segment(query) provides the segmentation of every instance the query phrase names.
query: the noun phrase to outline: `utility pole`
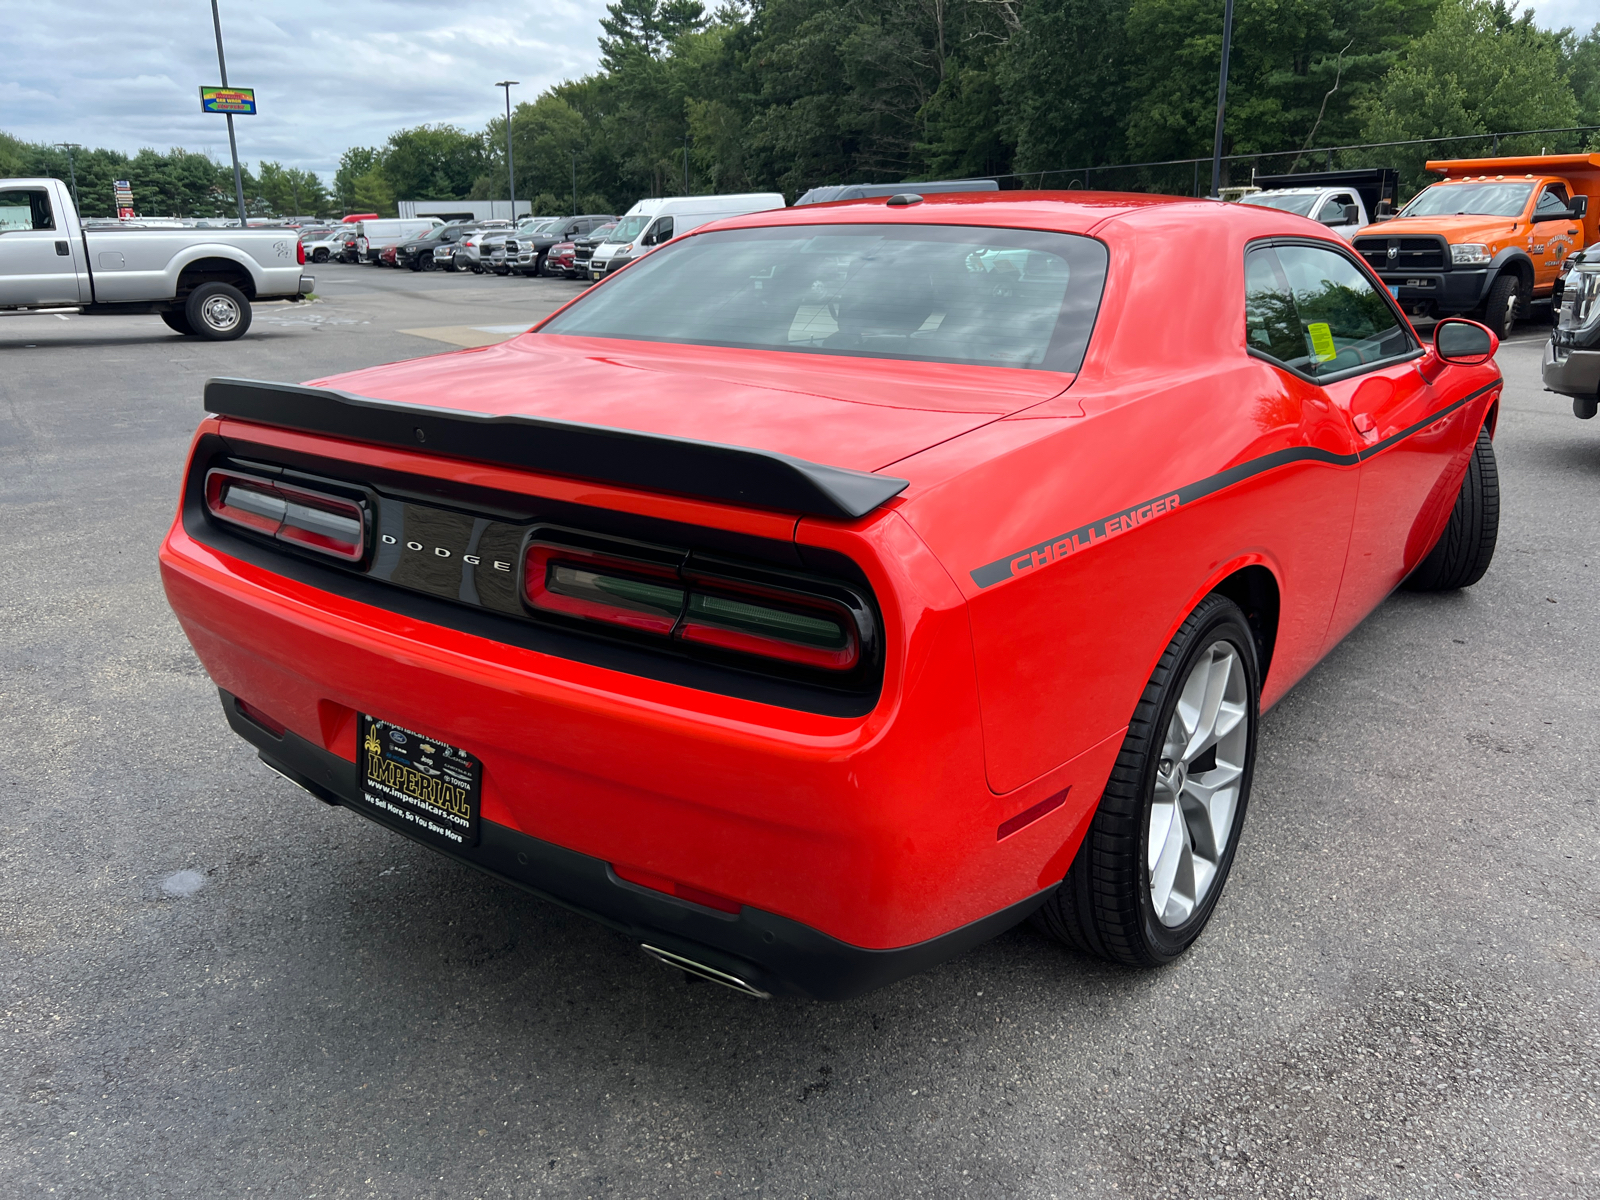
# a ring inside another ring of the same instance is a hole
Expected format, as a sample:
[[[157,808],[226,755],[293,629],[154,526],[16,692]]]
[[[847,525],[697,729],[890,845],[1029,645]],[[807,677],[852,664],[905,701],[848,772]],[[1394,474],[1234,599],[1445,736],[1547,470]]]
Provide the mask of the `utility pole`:
[[[685,196],[689,195],[689,173],[688,152],[689,134],[685,133],[683,140],[684,144],[683,149],[684,180],[683,193]]]
[[[81,217],[81,210],[75,176],[75,170],[72,151],[76,148],[81,148],[81,144],[71,143],[56,143],[57,148],[66,148],[69,161],[69,174],[75,207]]]
[[[519,85],[520,81],[498,81],[494,86],[501,86],[505,91],[506,115],[506,131],[508,170],[508,187],[510,198],[510,218],[513,225],[516,223],[515,206],[514,168],[513,164],[511,108],[509,97],[509,87]]]
[[[572,215],[577,217],[578,213],[576,187],[576,150],[570,152],[571,156],[572,172]]]
[[[1213,164],[1211,196],[1219,199],[1221,186],[1221,160],[1224,120],[1234,6],[1234,0],[1225,0],[1224,24],[1213,154]]]
[[[242,175],[238,154],[232,112],[225,114],[230,144],[235,179],[237,204],[241,230],[248,226],[246,206],[242,182]],[[211,0],[217,49],[222,87],[226,88],[228,84],[218,5],[218,0]]]

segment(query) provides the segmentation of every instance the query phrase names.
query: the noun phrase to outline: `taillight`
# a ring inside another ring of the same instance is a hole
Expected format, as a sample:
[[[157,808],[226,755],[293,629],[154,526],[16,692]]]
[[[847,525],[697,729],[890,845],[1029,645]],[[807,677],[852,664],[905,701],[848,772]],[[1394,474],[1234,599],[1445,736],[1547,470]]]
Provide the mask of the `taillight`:
[[[803,665],[839,671],[852,669],[860,659],[860,647],[852,619],[841,607],[808,600],[804,607],[756,597],[744,598],[691,591],[684,620],[677,634],[683,640],[735,652],[761,655]]]
[[[304,265],[306,260],[305,257],[305,248],[303,242],[297,241],[297,261],[299,265]]]
[[[208,510],[219,519],[292,544],[352,562],[361,561],[365,551],[365,518],[362,508],[355,502],[281,482],[214,468],[206,475],[205,494]]]
[[[856,610],[829,597],[686,571],[681,565],[686,555],[657,550],[656,561],[600,551],[592,540],[579,537],[573,543],[537,540],[528,543],[524,564],[524,596],[533,609],[740,655],[751,655],[831,672],[847,672],[858,666],[864,657],[863,634],[870,617],[862,604]]]

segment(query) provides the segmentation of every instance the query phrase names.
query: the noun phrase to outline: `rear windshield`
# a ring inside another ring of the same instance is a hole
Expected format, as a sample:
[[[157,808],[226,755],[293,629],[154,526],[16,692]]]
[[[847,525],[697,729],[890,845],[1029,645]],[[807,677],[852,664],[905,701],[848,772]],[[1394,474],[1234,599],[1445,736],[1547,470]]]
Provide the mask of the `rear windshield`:
[[[1299,194],[1281,194],[1263,193],[1244,197],[1240,202],[1247,205],[1267,207],[1308,217],[1321,193]]]
[[[655,251],[585,295],[539,328],[543,333],[1072,371],[1079,369],[1100,301],[1108,257],[1102,244],[1084,236],[1013,229],[866,224],[774,227],[702,233]]]
[[[1522,215],[1534,186],[1531,182],[1475,182],[1471,183],[1445,183],[1432,185],[1413,199],[1399,215],[1405,217],[1456,215],[1485,215],[1514,217]]]

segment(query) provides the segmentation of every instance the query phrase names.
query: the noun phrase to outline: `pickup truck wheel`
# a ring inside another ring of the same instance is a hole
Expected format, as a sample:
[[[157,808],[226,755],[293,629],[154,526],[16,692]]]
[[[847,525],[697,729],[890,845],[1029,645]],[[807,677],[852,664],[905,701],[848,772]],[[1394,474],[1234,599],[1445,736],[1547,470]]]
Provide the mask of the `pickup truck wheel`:
[[[210,340],[233,340],[243,335],[250,326],[252,313],[249,301],[239,289],[223,282],[209,282],[199,286],[190,293],[185,303],[185,315],[193,331],[197,334]]]
[[[1480,431],[1452,513],[1435,546],[1402,584],[1411,591],[1449,591],[1471,586],[1480,580],[1490,566],[1497,542],[1499,506],[1498,474],[1492,441],[1486,427]]]
[[[1508,338],[1514,330],[1520,298],[1520,281],[1515,274],[1505,273],[1496,278],[1492,285],[1486,302],[1484,323],[1494,330],[1501,339]]]
[[[1260,688],[1255,639],[1244,614],[1232,600],[1212,593],[1196,607],[1173,638],[1139,700],[1121,750],[1089,830],[1065,879],[1032,919],[1046,932],[1074,948],[1129,966],[1157,967],[1176,959],[1195,941],[1209,920],[1231,867],[1249,798],[1256,742]]]
[[[186,314],[180,311],[161,312],[160,317],[167,326],[176,332],[185,335],[192,336],[195,331],[189,323]]]

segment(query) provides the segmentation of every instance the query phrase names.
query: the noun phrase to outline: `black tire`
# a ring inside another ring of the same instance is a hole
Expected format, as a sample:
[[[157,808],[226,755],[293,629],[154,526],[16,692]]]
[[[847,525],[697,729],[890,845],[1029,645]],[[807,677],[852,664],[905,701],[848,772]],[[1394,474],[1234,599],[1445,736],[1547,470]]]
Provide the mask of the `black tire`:
[[[1471,586],[1481,579],[1491,563],[1497,543],[1499,508],[1498,474],[1492,440],[1486,427],[1481,430],[1449,520],[1434,547],[1404,582],[1405,589],[1416,591],[1449,591]]]
[[[312,261],[317,264],[326,263],[330,257],[328,249],[320,248],[312,252]]]
[[[190,325],[186,315],[181,311],[169,311],[160,314],[161,319],[169,328],[178,333],[188,336],[193,336],[195,331]]]
[[[191,291],[186,299],[184,314],[194,334],[210,340],[223,341],[237,339],[249,329],[252,315],[249,300],[239,289],[230,284],[219,282],[207,282]]]
[[[1514,273],[1506,272],[1496,278],[1491,287],[1484,309],[1484,323],[1502,339],[1508,338],[1514,330],[1520,303],[1520,281]]]
[[[1038,928],[1075,949],[1128,966],[1155,967],[1174,961],[1197,939],[1211,916],[1229,873],[1247,810],[1256,748],[1260,685],[1256,643],[1244,613],[1228,598],[1212,593],[1190,614],[1173,638],[1139,700],[1115,766],[1089,830],[1066,877],[1033,918]],[[1157,917],[1151,893],[1148,842],[1157,771],[1181,691],[1199,660],[1221,642],[1236,652],[1245,679],[1245,748],[1232,819],[1209,886],[1186,920],[1169,927]]]

